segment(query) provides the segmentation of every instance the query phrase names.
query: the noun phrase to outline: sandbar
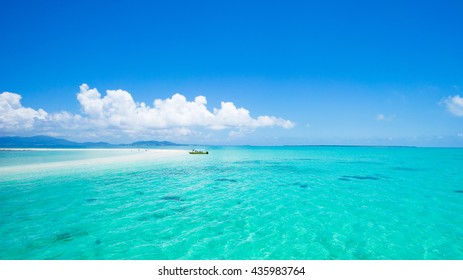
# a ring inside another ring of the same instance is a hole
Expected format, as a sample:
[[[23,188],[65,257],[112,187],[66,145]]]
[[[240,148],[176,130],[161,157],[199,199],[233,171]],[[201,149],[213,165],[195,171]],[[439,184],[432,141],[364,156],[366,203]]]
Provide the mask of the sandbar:
[[[0,167],[0,174],[22,173],[46,170],[53,170],[65,168],[73,168],[84,167],[92,165],[96,167],[98,166],[117,163],[126,163],[140,161],[151,161],[157,159],[173,157],[175,156],[188,155],[187,150],[157,149],[54,149],[28,148],[24,149],[21,148],[17,149],[0,149],[4,151],[7,150],[15,151],[19,150],[32,151],[86,151],[84,152],[93,151],[120,151],[128,153],[122,155],[109,153],[104,155],[100,154],[97,155],[93,158],[73,160],[56,161],[41,163],[24,164]]]

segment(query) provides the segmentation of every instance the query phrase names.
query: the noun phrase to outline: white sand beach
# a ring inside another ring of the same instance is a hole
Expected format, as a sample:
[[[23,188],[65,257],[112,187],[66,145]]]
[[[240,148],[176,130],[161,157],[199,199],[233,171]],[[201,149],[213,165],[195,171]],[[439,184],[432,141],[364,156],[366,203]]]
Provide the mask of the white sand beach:
[[[0,148],[0,151],[179,151],[180,150],[165,149],[156,149],[136,148]]]
[[[92,157],[87,159],[71,160],[59,161],[43,163],[37,163],[16,165],[3,167],[0,167],[0,174],[19,173],[17,172],[24,173],[48,170],[53,170],[65,168],[76,168],[92,166],[98,166],[119,163],[117,164],[142,161],[152,161],[158,159],[186,155],[189,153],[185,150],[159,149],[64,149],[32,148],[17,148],[7,149],[3,148],[0,151],[41,151],[48,152],[52,151],[95,152],[109,152],[107,153],[99,153]]]

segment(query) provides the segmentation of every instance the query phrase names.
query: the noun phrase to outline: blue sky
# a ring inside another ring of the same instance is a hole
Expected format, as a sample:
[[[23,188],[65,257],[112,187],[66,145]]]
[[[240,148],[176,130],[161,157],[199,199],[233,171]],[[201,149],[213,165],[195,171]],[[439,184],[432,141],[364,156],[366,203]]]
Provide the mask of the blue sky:
[[[25,135],[45,134],[83,141],[128,142],[141,139],[169,140],[188,143],[277,145],[288,144],[325,144],[463,146],[463,16],[463,1],[306,1],[68,1],[1,1],[0,6],[0,93],[4,93],[0,102],[0,135]],[[204,96],[208,103],[194,102],[196,96]],[[159,99],[165,108],[155,108],[154,99]],[[180,93],[187,101],[172,98],[174,93]],[[108,98],[105,90],[119,90]],[[233,102],[233,107],[222,106],[221,102]],[[142,101],[148,106],[146,110],[138,106]],[[132,98],[135,105],[124,102]],[[101,95],[94,95],[93,88]]]

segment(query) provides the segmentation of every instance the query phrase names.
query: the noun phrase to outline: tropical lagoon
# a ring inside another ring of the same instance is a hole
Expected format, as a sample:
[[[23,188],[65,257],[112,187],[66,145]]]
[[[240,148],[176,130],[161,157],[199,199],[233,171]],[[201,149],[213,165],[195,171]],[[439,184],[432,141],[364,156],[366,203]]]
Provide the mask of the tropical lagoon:
[[[0,259],[110,259],[180,259],[184,260],[237,259],[301,259],[305,260],[358,259],[439,259],[463,259],[463,149],[450,148],[306,146],[302,147],[208,147],[209,155],[190,155],[185,147],[166,150],[110,149],[106,150],[76,149],[23,150],[13,149],[0,151]]]

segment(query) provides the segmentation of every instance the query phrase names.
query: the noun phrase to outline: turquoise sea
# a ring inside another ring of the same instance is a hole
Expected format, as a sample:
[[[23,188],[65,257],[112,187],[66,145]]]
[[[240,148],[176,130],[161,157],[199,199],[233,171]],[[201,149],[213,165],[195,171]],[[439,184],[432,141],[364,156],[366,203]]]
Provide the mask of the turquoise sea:
[[[210,155],[189,155],[186,151],[166,157],[147,157],[137,160],[120,160],[134,152],[129,150],[113,151],[70,150],[66,151],[0,151],[0,259],[322,259],[463,259],[463,149],[436,148],[364,147],[210,147]]]

